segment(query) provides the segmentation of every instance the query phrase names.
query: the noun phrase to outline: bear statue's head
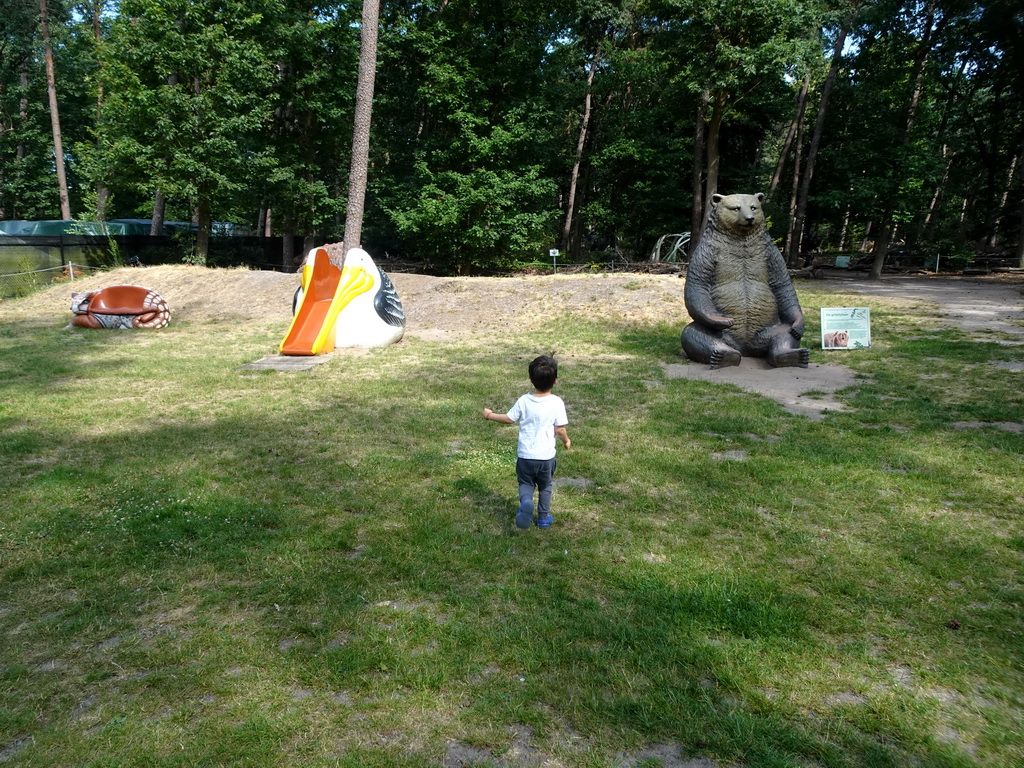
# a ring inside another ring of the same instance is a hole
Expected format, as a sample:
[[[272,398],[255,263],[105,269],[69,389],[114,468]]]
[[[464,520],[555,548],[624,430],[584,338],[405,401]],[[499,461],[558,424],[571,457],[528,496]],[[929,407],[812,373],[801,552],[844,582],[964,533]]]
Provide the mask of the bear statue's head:
[[[713,194],[712,199],[712,214],[716,221],[719,229],[743,237],[761,229],[764,225],[765,221],[762,205],[764,197],[762,192],[755,195],[740,194],[728,195]]]

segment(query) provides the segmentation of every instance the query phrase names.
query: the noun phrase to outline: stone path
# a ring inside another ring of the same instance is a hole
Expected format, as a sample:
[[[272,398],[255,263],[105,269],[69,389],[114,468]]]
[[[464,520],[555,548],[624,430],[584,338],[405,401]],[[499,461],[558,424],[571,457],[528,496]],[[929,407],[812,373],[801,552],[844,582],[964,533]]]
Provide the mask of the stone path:
[[[872,281],[858,277],[849,279],[831,278],[823,282],[832,289],[840,292],[914,300],[935,304],[943,317],[948,319],[952,327],[958,327],[971,334],[982,334],[993,331],[1016,336],[1019,340],[1000,342],[1010,344],[1024,344],[1024,298],[1021,284],[980,280],[932,278],[909,276],[886,276],[882,281]]]
[[[330,360],[330,355],[302,356],[269,355],[255,361],[238,367],[234,370],[266,370],[289,371],[307,371]]]

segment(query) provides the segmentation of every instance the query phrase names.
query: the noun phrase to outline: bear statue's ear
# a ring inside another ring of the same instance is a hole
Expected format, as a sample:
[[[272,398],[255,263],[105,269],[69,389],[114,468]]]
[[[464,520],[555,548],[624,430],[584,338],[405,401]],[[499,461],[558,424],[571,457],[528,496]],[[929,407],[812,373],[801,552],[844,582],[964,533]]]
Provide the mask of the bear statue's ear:
[[[755,195],[759,202],[763,202],[764,198],[765,197],[763,193],[760,192]]]
[[[716,193],[712,195],[712,204],[717,205],[720,203],[724,196],[720,194]]]

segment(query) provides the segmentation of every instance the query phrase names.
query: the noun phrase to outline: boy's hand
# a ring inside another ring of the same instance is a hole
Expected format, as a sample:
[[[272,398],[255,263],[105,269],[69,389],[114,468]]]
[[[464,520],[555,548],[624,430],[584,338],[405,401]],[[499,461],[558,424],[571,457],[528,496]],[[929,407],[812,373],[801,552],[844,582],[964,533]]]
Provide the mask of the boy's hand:
[[[568,438],[566,438],[563,443],[564,448],[567,450],[571,449],[571,440]]]
[[[493,412],[492,410],[488,408],[484,408],[483,411],[483,417],[488,420]]]

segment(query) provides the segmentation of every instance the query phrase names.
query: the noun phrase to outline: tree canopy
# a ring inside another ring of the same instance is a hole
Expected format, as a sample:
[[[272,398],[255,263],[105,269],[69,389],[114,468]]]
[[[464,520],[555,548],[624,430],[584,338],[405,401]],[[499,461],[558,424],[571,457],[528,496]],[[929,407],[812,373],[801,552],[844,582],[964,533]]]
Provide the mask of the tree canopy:
[[[439,271],[487,271],[531,261],[560,246],[574,259],[643,259],[661,235],[698,228],[711,193],[768,191],[772,233],[781,242],[791,235],[793,259],[814,248],[851,251],[913,251],[966,261],[980,254],[1019,254],[1024,214],[1024,8],[1009,0],[759,0],[728,6],[681,0],[382,0],[363,242],[370,251],[427,262]],[[41,10],[46,12],[71,212],[75,218],[162,217],[195,221],[202,241],[216,219],[258,231],[323,241],[344,238],[362,4],[300,0],[36,0],[11,0],[0,22],[0,219],[61,218]]]

